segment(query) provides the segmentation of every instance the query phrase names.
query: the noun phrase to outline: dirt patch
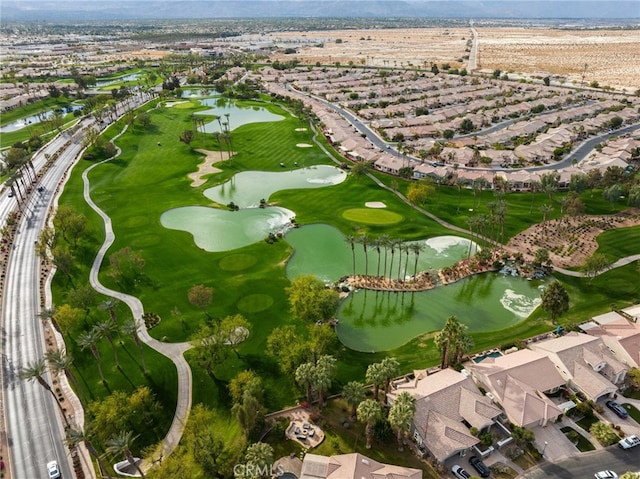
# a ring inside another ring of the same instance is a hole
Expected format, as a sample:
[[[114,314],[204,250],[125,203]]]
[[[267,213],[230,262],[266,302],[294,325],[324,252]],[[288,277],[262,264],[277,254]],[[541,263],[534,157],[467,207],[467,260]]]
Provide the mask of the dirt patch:
[[[602,86],[638,88],[637,79],[640,75],[640,62],[638,62],[638,46],[640,42],[640,31],[634,30],[556,30],[520,28],[478,28],[478,67],[484,69],[500,69],[505,72],[549,73],[564,76],[569,83],[580,86],[583,80],[586,87],[594,80]]]
[[[638,59],[638,46],[640,42],[640,30],[577,30],[533,28],[478,28],[478,47],[477,68],[491,72],[495,69],[522,74],[527,77],[536,76],[559,75],[567,84],[588,86],[595,80],[600,86],[625,87],[633,93],[638,87],[637,79],[640,75],[640,63]],[[294,56],[281,52],[274,54],[273,60],[288,61],[294,58],[306,64],[333,64],[400,68],[407,67],[430,69],[433,62],[440,67],[445,63],[454,68],[467,67],[470,48],[467,43],[472,37],[471,28],[409,28],[403,29],[342,30],[297,32],[277,32],[267,36],[295,43],[297,51]]]
[[[640,225],[640,210],[632,209],[617,215],[605,215],[570,217],[552,220],[534,225],[520,233],[510,240],[505,249],[513,254],[521,252],[525,260],[532,260],[537,250],[541,248],[547,249],[553,265],[563,267],[576,267],[584,264],[585,260],[597,250],[598,246],[596,239],[599,234],[610,229],[635,226]]]
[[[226,161],[234,155],[234,152],[222,151],[213,151],[202,149],[196,149],[197,152],[205,155],[205,159],[203,163],[199,164],[198,171],[190,173],[188,176],[192,181],[191,186],[196,187],[200,186],[205,183],[204,176],[222,171],[212,165],[221,161]]]

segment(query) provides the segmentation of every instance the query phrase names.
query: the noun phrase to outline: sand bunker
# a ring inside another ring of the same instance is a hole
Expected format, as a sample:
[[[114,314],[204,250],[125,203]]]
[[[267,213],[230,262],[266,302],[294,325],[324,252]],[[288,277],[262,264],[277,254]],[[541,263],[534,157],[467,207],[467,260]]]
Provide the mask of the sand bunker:
[[[177,102],[168,102],[164,105],[168,108],[170,108],[172,107],[180,104],[189,103],[188,101],[179,101]]]
[[[299,132],[303,131],[307,131],[307,128],[302,127],[300,128],[296,128],[295,131],[299,131]]]
[[[191,187],[197,187],[205,183],[204,176],[214,173],[220,172],[221,170],[213,166],[213,164],[222,161],[226,161],[234,155],[234,152],[222,151],[213,151],[202,149],[194,150],[205,155],[205,159],[203,163],[199,164],[198,171],[190,173],[188,177],[192,180]]]
[[[374,201],[376,202],[366,202],[365,205],[368,208],[386,208],[386,205],[382,202]]]
[[[309,148],[313,146],[311,144],[303,143],[299,143],[295,146],[302,148]]]

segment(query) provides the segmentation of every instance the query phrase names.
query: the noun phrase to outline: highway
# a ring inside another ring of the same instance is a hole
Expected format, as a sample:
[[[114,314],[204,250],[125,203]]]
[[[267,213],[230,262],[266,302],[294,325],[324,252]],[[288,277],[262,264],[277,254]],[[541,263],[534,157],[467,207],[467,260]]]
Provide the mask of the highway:
[[[58,157],[53,165],[45,171],[37,185],[44,188],[38,188],[34,185],[23,209],[24,213],[18,224],[12,248],[7,260],[1,318],[2,322],[2,399],[4,411],[6,442],[8,449],[5,460],[9,467],[10,477],[15,479],[47,477],[46,462],[57,459],[63,478],[74,477],[69,455],[64,443],[64,422],[53,396],[35,381],[31,382],[19,379],[18,373],[29,364],[42,358],[45,350],[43,324],[38,316],[40,311],[39,262],[35,244],[42,229],[45,225],[48,211],[55,204],[57,188],[64,183],[67,172],[82,152],[82,140],[87,130],[93,127],[103,128],[91,116],[81,119],[79,130],[72,137],[67,133],[61,133],[35,155],[32,161],[37,172],[43,171],[48,156],[58,152]],[[6,224],[7,215],[17,206],[17,198],[9,197],[6,189],[0,196],[0,224]],[[122,105],[117,112],[124,115],[125,109]],[[47,374],[46,380],[51,386],[52,378]]]

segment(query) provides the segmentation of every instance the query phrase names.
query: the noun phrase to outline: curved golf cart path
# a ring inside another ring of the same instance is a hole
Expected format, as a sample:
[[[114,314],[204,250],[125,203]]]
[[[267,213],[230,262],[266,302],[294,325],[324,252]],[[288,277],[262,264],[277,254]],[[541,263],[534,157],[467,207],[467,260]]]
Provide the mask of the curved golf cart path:
[[[118,147],[118,151],[114,157],[95,164],[86,169],[82,175],[84,189],[83,193],[86,203],[104,220],[105,234],[105,239],[94,260],[90,273],[90,283],[96,291],[124,302],[129,307],[134,318],[138,324],[138,336],[147,345],[172,360],[177,369],[178,387],[176,408],[173,420],[169,430],[162,441],[162,451],[160,459],[169,455],[179,443],[190,412],[192,397],[192,377],[191,370],[183,355],[191,346],[189,342],[179,343],[167,343],[159,341],[149,335],[144,323],[141,319],[144,312],[144,308],[141,301],[136,297],[107,288],[99,281],[98,272],[108,250],[114,242],[115,238],[110,217],[95,204],[90,196],[90,183],[87,175],[92,169],[120,155],[121,151]],[[152,464],[143,464],[143,470],[149,468]],[[114,140],[126,131],[126,126],[121,133],[114,138]]]

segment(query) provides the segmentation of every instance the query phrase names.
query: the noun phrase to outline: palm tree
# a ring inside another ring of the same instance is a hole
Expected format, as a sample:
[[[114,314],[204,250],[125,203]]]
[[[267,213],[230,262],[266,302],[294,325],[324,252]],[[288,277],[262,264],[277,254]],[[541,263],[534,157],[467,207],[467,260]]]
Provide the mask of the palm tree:
[[[450,316],[446,321],[442,330],[438,332],[434,338],[434,342],[441,352],[441,366],[442,370],[450,365],[455,365],[461,360],[463,355],[467,353],[473,345],[473,341],[469,335],[467,326],[459,322],[456,316]]]
[[[409,259],[409,255],[412,250],[412,244],[408,244],[404,246],[404,250],[406,255],[405,261],[405,265],[402,279],[405,280],[407,276],[407,272]]]
[[[375,238],[370,241],[371,246],[375,248],[378,256],[377,269],[377,271],[376,276],[379,277],[380,275],[381,253],[381,244],[379,238]]]
[[[335,377],[336,368],[335,363],[336,361],[334,357],[329,355],[324,355],[319,357],[314,368],[313,379],[313,384],[319,395],[319,409],[323,409],[326,394],[331,386],[334,375]]]
[[[71,366],[73,363],[73,358],[60,349],[55,349],[47,352],[45,355],[46,360],[47,360],[52,371],[57,377],[60,373],[64,373],[73,385],[76,391],[80,391],[80,386],[71,370]]]
[[[356,270],[355,249],[355,244],[356,240],[354,236],[350,235],[345,238],[345,242],[349,243],[352,253],[352,264],[353,276],[357,275],[356,274]]]
[[[409,430],[415,414],[416,404],[415,398],[407,392],[401,392],[395,399],[389,413],[388,419],[391,426],[396,429],[398,442],[399,446],[398,450],[403,452],[403,440],[408,430]]]
[[[351,381],[345,385],[342,391],[343,398],[352,409],[351,413],[351,417],[353,420],[356,416],[357,410],[356,412],[357,407],[366,397],[366,391],[363,384],[357,381]]]
[[[384,375],[384,403],[387,404],[387,396],[389,392],[391,380],[398,375],[399,371],[399,363],[395,357],[385,357],[381,363]]]
[[[398,274],[398,280],[402,279],[401,278],[400,273],[401,275],[402,259],[402,254],[405,250],[406,248],[404,244],[405,243],[400,242],[398,245],[399,255]]]
[[[553,206],[549,204],[544,204],[539,208],[543,215],[543,230],[545,238],[546,238],[547,234],[547,224],[546,226],[547,215],[553,211]]]
[[[60,331],[60,329],[57,323],[55,318],[56,310],[55,306],[51,305],[53,306],[50,308],[45,308],[41,311],[38,313],[38,317],[43,321],[50,320],[52,324],[56,330]]]
[[[109,298],[100,304],[99,308],[108,311],[110,316],[111,321],[114,326],[117,327],[116,309],[119,303],[119,300],[115,298]]]
[[[395,249],[400,243],[398,240],[392,240],[389,242],[389,246],[391,251],[391,258],[389,270],[389,278],[391,278],[393,269],[393,265]]]
[[[120,331],[124,334],[130,336],[134,341],[139,350],[140,355],[144,373],[147,374],[148,372],[144,356],[142,343],[138,334],[138,322],[134,318],[130,318],[121,326]]]
[[[377,400],[379,399],[379,386],[385,382],[385,371],[382,363],[373,363],[368,366],[365,377],[367,382],[373,384],[374,390],[374,399]]]
[[[82,350],[89,348],[94,356],[97,362],[98,369],[102,382],[106,383],[102,370],[101,365],[100,358],[100,354],[98,349],[97,344],[101,337],[100,332],[95,329],[90,329],[92,330],[85,331],[79,334],[79,335],[76,339],[77,343],[81,346]]]
[[[370,450],[373,430],[373,424],[382,417],[382,410],[381,406],[377,401],[370,399],[366,399],[359,404],[357,408],[357,416],[358,420],[366,424],[365,430],[366,440],[366,448]]]
[[[296,369],[295,374],[295,381],[300,385],[305,388],[306,393],[306,397],[308,405],[311,406],[312,402],[312,389],[314,381],[315,367],[313,363],[308,362],[302,364]]]
[[[385,251],[384,264],[383,276],[386,276],[387,272],[387,258],[388,248],[391,244],[391,240],[389,236],[385,234],[382,234],[378,239],[379,244],[383,247]]]
[[[414,271],[414,277],[417,276],[417,271],[418,261],[420,253],[421,252],[423,251],[423,244],[418,242],[416,243],[411,244],[411,247],[413,251],[415,256]]]
[[[125,432],[123,431],[116,435],[106,442],[107,447],[106,452],[116,455],[124,455],[128,462],[135,467],[138,472],[143,479],[145,478],[144,472],[142,470],[139,465],[140,460],[136,461],[131,451],[131,447],[133,443],[138,436],[134,437],[132,432]]]
[[[35,380],[46,390],[52,395],[61,412],[66,425],[68,428],[69,424],[65,411],[62,406],[52,388],[44,377],[47,371],[46,363],[44,358],[41,358],[28,363],[26,367],[20,370],[18,375],[20,379],[29,381],[30,382]]]
[[[96,329],[100,334],[103,337],[108,341],[111,346],[113,352],[116,365],[117,368],[120,368],[119,361],[116,348],[114,343],[113,338],[111,333],[115,330],[113,324],[108,318],[104,320],[100,321],[94,325],[94,329]]]
[[[85,431],[77,427],[71,427],[66,430],[66,434],[65,443],[71,447],[75,447],[83,441],[88,451],[98,462],[100,466],[101,472],[107,475],[107,478],[111,479],[109,472],[109,467],[104,462],[102,458],[93,445],[90,434],[86,432],[89,428],[85,423]]]
[[[368,256],[367,251],[368,239],[367,235],[361,235],[358,239],[358,241],[363,247],[365,258],[365,276],[368,276]]]

